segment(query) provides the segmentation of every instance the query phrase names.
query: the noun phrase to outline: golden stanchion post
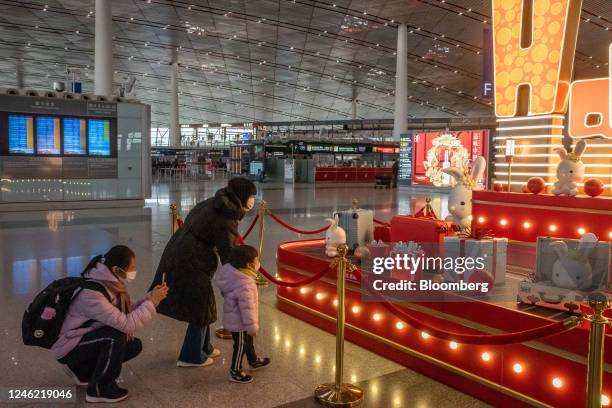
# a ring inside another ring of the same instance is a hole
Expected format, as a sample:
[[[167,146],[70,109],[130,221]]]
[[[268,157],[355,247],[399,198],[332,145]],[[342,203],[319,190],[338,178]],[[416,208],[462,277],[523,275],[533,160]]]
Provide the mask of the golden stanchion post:
[[[177,207],[174,203],[170,205],[171,219],[171,236],[172,234],[173,236],[176,231],[178,215],[177,211]]]
[[[337,273],[337,314],[336,337],[336,361],[335,382],[322,384],[317,387],[315,391],[315,399],[321,404],[327,407],[356,407],[361,405],[363,401],[363,390],[355,385],[348,383],[343,383],[344,353],[345,302],[346,298],[345,287],[345,281],[347,269],[353,267],[347,258],[348,247],[345,243],[338,246],[338,255],[336,259]]]
[[[600,408],[602,405],[602,388],[603,366],[604,346],[605,326],[611,321],[603,316],[603,312],[607,309],[609,305],[607,297],[604,293],[599,292],[595,292],[589,295],[588,300],[589,305],[593,311],[593,315],[588,318],[591,323],[590,329],[589,342],[587,380],[587,408]]]
[[[265,218],[267,210],[266,203],[265,201],[261,201],[260,207],[258,211],[259,219],[259,231],[258,250],[260,262],[263,254],[263,249],[265,226]],[[256,284],[259,286],[267,286],[269,283],[267,279],[257,270]]]

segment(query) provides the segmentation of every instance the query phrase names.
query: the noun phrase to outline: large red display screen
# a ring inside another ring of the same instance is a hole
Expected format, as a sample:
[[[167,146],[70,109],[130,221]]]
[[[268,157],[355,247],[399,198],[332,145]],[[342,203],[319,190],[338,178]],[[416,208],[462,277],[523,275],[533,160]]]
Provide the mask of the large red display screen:
[[[464,131],[443,131],[420,133],[414,133],[413,150],[413,185],[426,185],[447,186],[450,182],[449,177],[441,173],[441,169],[454,165],[463,159],[471,161],[476,157],[481,156],[488,160],[489,130],[466,130]],[[480,181],[486,184],[486,179]]]

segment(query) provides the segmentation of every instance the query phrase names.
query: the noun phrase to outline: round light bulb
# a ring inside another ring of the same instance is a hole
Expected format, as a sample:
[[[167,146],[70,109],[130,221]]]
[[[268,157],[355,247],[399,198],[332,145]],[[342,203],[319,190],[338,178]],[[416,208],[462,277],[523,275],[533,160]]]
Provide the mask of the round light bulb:
[[[428,333],[423,331],[422,333],[421,331],[421,336],[423,339],[427,339],[431,336]]]
[[[358,306],[353,306],[352,309],[351,309],[354,314],[355,314],[359,313],[360,309],[360,307]]]
[[[585,228],[581,228],[583,227],[579,228],[578,228],[577,232],[579,232],[577,233],[581,235],[585,234],[586,231]]]
[[[519,363],[515,363],[513,366],[513,371],[518,374],[519,372],[520,374],[523,370],[523,368],[521,364]]]
[[[491,360],[491,355],[487,352],[483,352],[481,356],[482,360],[487,362]]]
[[[373,320],[378,321],[381,319],[381,315],[378,313],[376,313],[372,316]]]
[[[553,224],[554,225],[550,225],[549,228],[549,230],[553,232],[557,230],[557,226]]]
[[[454,350],[456,350],[458,347],[458,343],[454,341],[452,341],[449,343],[449,347]]]
[[[610,399],[607,395],[603,394],[601,396],[601,404],[604,406],[609,406],[610,404]]]
[[[529,222],[524,222],[523,225],[524,228],[527,229],[531,227],[531,223]]]
[[[396,324],[396,328],[399,330],[401,330],[405,328],[405,324],[402,322],[397,322]]]
[[[307,291],[307,289],[303,287],[301,289],[300,287],[300,292],[301,294],[305,294]]]
[[[478,220],[478,222],[482,224],[483,223],[487,220],[483,217],[479,217]]]
[[[508,221],[505,219],[501,219],[500,221],[500,225],[504,226],[507,225]]]
[[[552,380],[552,385],[556,388],[561,388],[563,384],[563,382],[560,378],[556,377]]]
[[[326,296],[322,293],[317,293],[315,296],[317,300],[321,300]]]
[[[612,240],[612,230],[609,234],[609,236]]]
[[[333,304],[336,308],[338,305],[338,300],[336,299],[333,300]]]

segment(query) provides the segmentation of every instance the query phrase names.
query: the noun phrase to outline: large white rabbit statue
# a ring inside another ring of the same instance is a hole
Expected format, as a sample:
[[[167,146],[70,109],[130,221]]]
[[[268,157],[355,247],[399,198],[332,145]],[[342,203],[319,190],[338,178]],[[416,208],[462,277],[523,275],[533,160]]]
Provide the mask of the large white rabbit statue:
[[[584,165],[581,159],[581,157],[587,146],[585,140],[579,140],[575,146],[573,152],[569,153],[567,151],[564,147],[558,147],[554,149],[561,159],[557,167],[556,175],[558,180],[554,184],[552,192],[555,195],[564,195],[575,196],[577,193],[577,183],[582,181],[584,177]]]
[[[346,244],[346,233],[343,228],[338,225],[338,218],[337,216],[334,218],[329,218],[325,220],[330,223],[330,227],[327,229],[325,239],[326,243],[325,252],[328,257],[336,257],[338,254],[337,249],[340,244]]]
[[[467,174],[467,169],[459,169],[455,167],[451,167],[441,170],[454,178],[456,183],[450,191],[448,201],[448,210],[450,214],[446,219],[457,225],[462,229],[465,229],[471,225],[472,205],[472,190],[482,190],[478,182],[482,177],[485,171],[486,165],[486,160],[480,156],[474,159],[471,174]]]
[[[554,241],[549,245],[557,255],[558,259],[554,262],[552,272],[552,281],[555,286],[571,290],[587,290],[592,286],[593,277],[592,268],[588,259],[591,251],[596,246],[598,239],[593,233],[583,234],[576,250],[569,250],[565,241]]]

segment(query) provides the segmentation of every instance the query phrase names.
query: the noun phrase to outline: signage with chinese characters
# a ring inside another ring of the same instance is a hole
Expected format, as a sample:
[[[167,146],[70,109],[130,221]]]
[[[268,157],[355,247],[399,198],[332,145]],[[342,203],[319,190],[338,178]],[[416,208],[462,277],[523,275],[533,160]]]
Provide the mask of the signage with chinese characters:
[[[412,161],[413,151],[413,135],[410,133],[406,134],[400,134],[400,151],[399,166],[398,181],[400,185],[406,186],[410,186],[412,183],[412,169],[413,165]]]

